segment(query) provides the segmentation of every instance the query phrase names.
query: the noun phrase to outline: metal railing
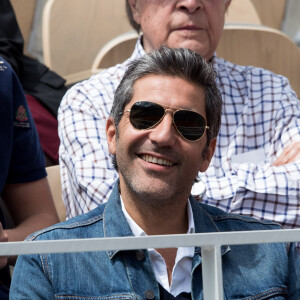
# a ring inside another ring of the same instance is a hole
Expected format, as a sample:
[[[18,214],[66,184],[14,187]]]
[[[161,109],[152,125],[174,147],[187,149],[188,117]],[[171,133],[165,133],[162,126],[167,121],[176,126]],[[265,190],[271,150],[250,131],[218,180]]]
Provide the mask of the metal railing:
[[[300,229],[286,229],[284,230],[243,231],[235,232],[201,233],[193,234],[167,235],[135,237],[101,238],[89,239],[75,239],[63,240],[24,242],[12,242],[0,243],[0,256],[7,256],[27,254],[50,253],[85,252],[116,250],[133,250],[138,249],[161,248],[193,247],[196,246],[201,247],[204,299],[208,300],[212,299],[217,300],[223,300],[223,284],[222,269],[221,246],[226,245],[258,244],[265,243],[292,242],[296,242],[300,241]]]

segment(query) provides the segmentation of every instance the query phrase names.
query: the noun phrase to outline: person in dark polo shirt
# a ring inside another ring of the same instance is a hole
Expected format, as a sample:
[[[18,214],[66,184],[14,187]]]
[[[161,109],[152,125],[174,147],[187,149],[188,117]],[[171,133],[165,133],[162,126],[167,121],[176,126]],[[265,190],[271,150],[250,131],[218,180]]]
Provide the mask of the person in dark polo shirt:
[[[24,240],[27,235],[37,230],[48,226],[58,222],[58,219],[46,176],[44,155],[39,140],[34,123],[21,86],[15,73],[10,66],[4,59],[0,57],[0,158],[0,195],[8,210],[14,224],[13,228],[7,229],[3,213],[0,208],[0,242],[13,241],[19,241]],[[0,299],[8,299],[8,294],[10,282],[9,270],[8,266],[15,263],[16,258],[12,257],[0,257]]]

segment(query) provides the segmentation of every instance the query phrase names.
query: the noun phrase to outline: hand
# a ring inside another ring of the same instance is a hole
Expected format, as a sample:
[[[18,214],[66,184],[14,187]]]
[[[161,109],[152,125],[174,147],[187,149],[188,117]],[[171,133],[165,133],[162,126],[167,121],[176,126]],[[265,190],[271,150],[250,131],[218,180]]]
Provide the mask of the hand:
[[[7,233],[3,230],[2,224],[0,222],[0,242],[8,242],[8,237]],[[4,256],[0,256],[0,269],[4,268],[7,265],[8,261],[8,257]]]
[[[273,166],[279,166],[294,162],[298,159],[300,158],[300,142],[294,142],[290,144],[289,144],[284,150],[281,155],[277,158],[273,164]]]

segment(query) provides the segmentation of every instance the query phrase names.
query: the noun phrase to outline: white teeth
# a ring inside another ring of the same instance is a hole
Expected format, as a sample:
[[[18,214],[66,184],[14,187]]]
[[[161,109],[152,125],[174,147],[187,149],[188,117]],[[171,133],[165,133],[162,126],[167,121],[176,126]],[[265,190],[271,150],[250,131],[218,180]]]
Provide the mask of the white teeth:
[[[171,166],[175,165],[174,164],[173,162],[172,164],[172,162],[165,159],[159,158],[158,160],[156,157],[148,155],[142,155],[141,158],[146,161],[152,163],[160,165]]]

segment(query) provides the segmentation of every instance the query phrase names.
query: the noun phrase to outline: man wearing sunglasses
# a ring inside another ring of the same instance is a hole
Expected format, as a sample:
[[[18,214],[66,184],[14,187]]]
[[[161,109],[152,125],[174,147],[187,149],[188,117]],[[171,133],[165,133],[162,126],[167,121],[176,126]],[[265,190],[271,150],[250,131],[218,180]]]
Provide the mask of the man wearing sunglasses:
[[[201,56],[187,49],[172,49],[164,47],[131,63],[116,91],[111,113],[106,126],[108,147],[119,175],[108,202],[91,211],[32,235],[28,240],[42,240],[107,237],[156,235],[169,234],[189,234],[205,232],[280,229],[278,224],[226,213],[217,208],[199,203],[190,194],[193,183],[198,173],[206,170],[213,155],[221,117],[222,103],[215,81],[214,71]],[[20,256],[15,267],[10,299],[203,299],[201,260],[201,249],[197,247],[180,247],[180,248],[125,251],[114,251],[71,254],[48,254]],[[225,299],[300,299],[300,263],[294,245],[281,243],[271,245],[223,246],[222,251],[222,261]]]
[[[300,113],[299,102],[287,79],[262,69],[235,65],[216,56],[215,52],[221,36],[224,23],[224,15],[230,4],[229,0],[127,0],[127,10],[132,24],[141,34],[131,57],[122,64],[110,68],[73,88],[62,100],[59,116],[59,129],[61,141],[60,158],[63,192],[68,218],[88,211],[109,198],[114,182],[118,176],[110,162],[108,149],[106,145],[105,124],[112,106],[114,93],[130,60],[140,57],[151,50],[163,45],[188,48],[202,55],[213,67],[217,73],[217,82],[223,101],[223,111],[220,131],[217,142],[215,154],[207,171],[199,174],[201,181],[195,187],[195,195],[201,194],[202,190],[198,191],[196,187],[204,183],[206,189],[201,202],[219,207],[227,211],[275,221],[288,228],[300,227],[300,182],[299,178],[300,162]]]

